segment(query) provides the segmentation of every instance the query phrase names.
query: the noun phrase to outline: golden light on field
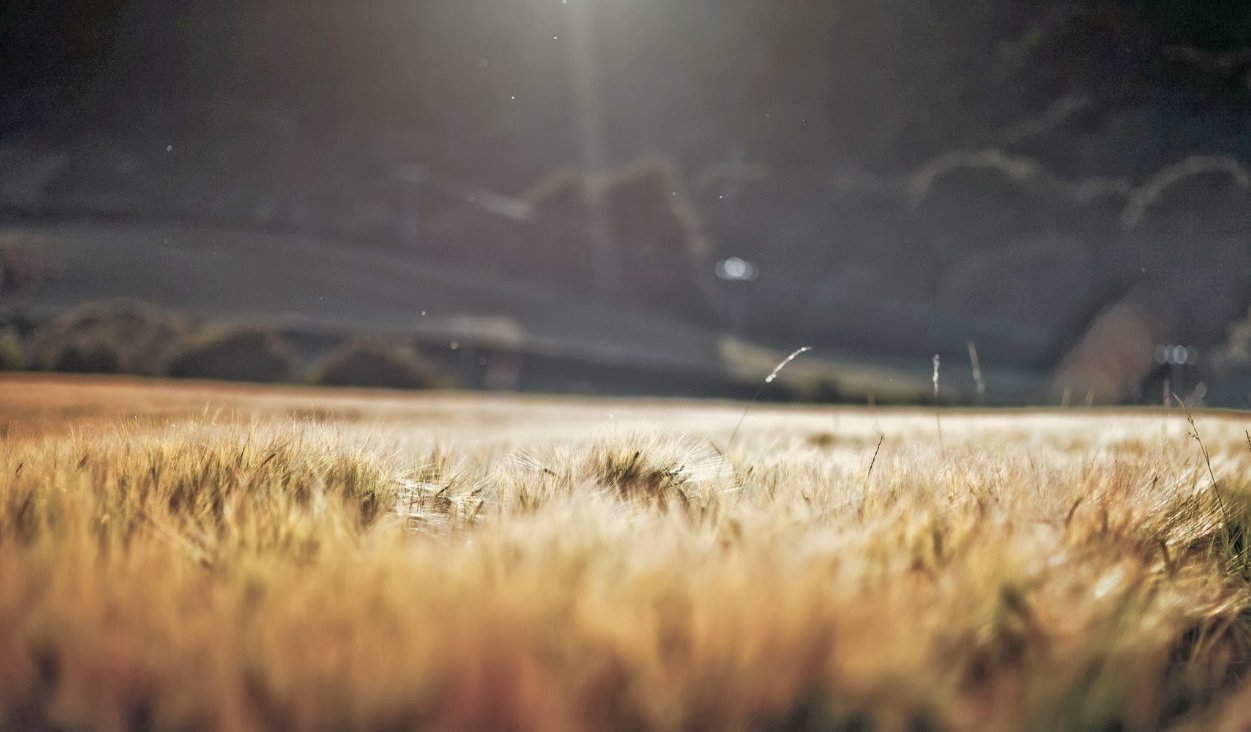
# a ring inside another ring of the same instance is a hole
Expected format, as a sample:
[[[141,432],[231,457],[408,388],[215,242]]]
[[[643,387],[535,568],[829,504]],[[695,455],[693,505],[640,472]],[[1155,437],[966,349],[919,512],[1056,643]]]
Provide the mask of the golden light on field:
[[[744,419],[741,405],[361,393],[10,378],[0,388],[0,726],[196,726],[213,728],[648,729],[875,726],[879,728],[996,729],[1244,725],[1251,688],[1240,681],[1251,653],[1251,556],[1241,538],[1251,525],[1250,457],[1243,418],[1176,412],[944,413],[941,445],[932,411],[756,408]]]

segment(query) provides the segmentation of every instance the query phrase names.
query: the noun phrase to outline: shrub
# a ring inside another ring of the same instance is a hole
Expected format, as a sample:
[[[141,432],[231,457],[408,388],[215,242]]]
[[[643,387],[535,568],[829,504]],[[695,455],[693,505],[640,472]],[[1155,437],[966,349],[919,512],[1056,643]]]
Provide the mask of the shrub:
[[[33,347],[33,365],[42,370],[96,373],[122,372],[149,375],[162,375],[171,355],[187,337],[189,328],[184,318],[136,300],[123,299],[81,305],[66,312],[36,330]]]
[[[1228,360],[1241,364],[1251,365],[1251,312],[1247,317],[1234,323],[1230,326],[1223,356]]]
[[[320,360],[313,374],[313,380],[321,385],[411,389],[441,388],[451,386],[453,381],[409,345],[365,341],[344,343],[327,354]]]
[[[260,382],[279,382],[292,380],[296,369],[296,359],[293,348],[275,330],[257,327],[240,327],[208,332],[186,344],[170,361],[168,375],[175,377]]]
[[[117,344],[106,339],[89,337],[63,344],[55,353],[53,360],[46,366],[47,370],[68,373],[121,373],[125,371]]]
[[[25,368],[26,362],[24,351],[20,338],[16,329],[7,327],[0,327],[0,371],[17,371]]]
[[[996,150],[977,153],[955,153],[941,157],[922,167],[909,181],[909,193],[918,221],[936,242],[941,252],[953,263],[973,254],[995,250],[1003,242],[1044,226],[1051,217],[1047,207],[1055,205],[1062,196],[1059,190],[1060,182],[1054,179],[1032,159],[1011,156]]]
[[[1142,227],[1194,233],[1225,233],[1242,231],[1250,223],[1246,212],[1248,193],[1251,188],[1251,177],[1237,160],[1226,156],[1192,156],[1178,163],[1162,168],[1132,193],[1123,213],[1123,224],[1128,231]]]
[[[1208,396],[1211,405],[1244,408],[1251,406],[1251,314],[1230,326],[1227,339],[1223,347],[1215,352],[1207,365],[1206,374],[1211,380]]]
[[[520,252],[543,274],[574,283],[585,282],[592,269],[591,212],[587,209],[584,191],[595,192],[601,199],[607,232],[613,242],[621,288],[619,295],[641,304],[695,317],[708,316],[715,300],[716,285],[712,279],[711,244],[676,163],[658,156],[600,174],[562,169],[545,177],[524,196],[539,230]]]
[[[1171,334],[1177,332],[1176,313],[1170,300],[1155,289],[1141,288],[1128,293],[1118,301],[1104,308],[1091,320],[1084,333],[1061,361],[1053,381],[1053,396],[1063,400],[1065,394],[1076,400],[1088,400],[1099,403],[1116,403],[1136,396],[1158,368],[1153,356],[1156,345],[1171,340]]]
[[[589,238],[590,224],[584,193],[589,185],[601,185],[579,171],[562,169],[544,177],[523,196],[531,211],[532,226],[521,233],[523,245],[502,254],[513,271],[556,281],[569,286],[584,286],[589,283],[593,268],[593,254]]]
[[[1036,327],[1058,332],[1068,327],[1084,313],[1094,294],[1096,272],[1092,256],[1080,240],[1062,233],[1046,232],[1006,240],[996,249],[971,255],[958,262],[945,274],[937,298],[938,305],[949,312],[1000,320],[1028,327]]]
[[[48,265],[38,255],[26,250],[7,245],[7,242],[0,242],[0,303],[11,303],[25,300],[38,289],[47,275]]]
[[[21,339],[33,336],[36,326],[34,318],[23,308],[9,308],[0,313],[0,328],[12,328]]]

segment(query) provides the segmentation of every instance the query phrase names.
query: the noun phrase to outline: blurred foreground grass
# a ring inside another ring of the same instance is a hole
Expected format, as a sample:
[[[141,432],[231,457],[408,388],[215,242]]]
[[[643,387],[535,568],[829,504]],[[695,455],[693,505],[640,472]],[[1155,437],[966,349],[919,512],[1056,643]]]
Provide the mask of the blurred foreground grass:
[[[757,408],[727,446],[740,405],[363,393],[27,378],[0,381],[0,728],[445,729],[1065,729],[1244,728],[1251,699],[1251,590],[1251,452],[1242,419],[1214,414],[1196,415],[1212,474],[1181,412],[943,413],[941,444],[932,412]]]

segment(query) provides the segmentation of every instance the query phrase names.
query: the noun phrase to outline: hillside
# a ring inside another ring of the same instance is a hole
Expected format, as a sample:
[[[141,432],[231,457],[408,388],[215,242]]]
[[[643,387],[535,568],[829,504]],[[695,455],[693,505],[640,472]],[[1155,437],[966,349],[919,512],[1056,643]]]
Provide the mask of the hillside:
[[[581,26],[567,5],[528,0],[504,7],[486,0],[377,3],[346,13],[333,2],[204,3],[178,8],[152,0],[128,0],[0,27],[14,55],[0,123],[0,218],[15,222],[83,217],[254,229],[391,253],[421,266],[454,267],[582,293],[606,291],[629,306],[753,340],[808,343],[902,359],[959,358],[973,339],[989,364],[1061,375],[1106,313],[1134,309],[1144,323],[1131,378],[1106,373],[1067,385],[1112,401],[1140,398],[1146,381],[1160,378],[1150,356],[1155,345],[1180,344],[1198,349],[1205,373],[1187,375],[1187,389],[1210,380],[1227,332],[1251,302],[1248,201],[1248,22],[1238,3],[1170,4],[1139,0],[1038,5],[1014,0],[964,0],[945,9],[854,0],[789,2],[780,11],[743,0],[675,6],[655,0],[594,6]],[[598,176],[645,170],[606,186],[601,211],[580,201],[579,185],[551,186],[566,171],[590,168]],[[714,280],[714,263],[732,255],[755,263],[760,278],[743,287]]]
[[[589,389],[630,394],[749,396],[763,386],[762,379],[796,346],[780,339],[753,341],[654,312],[590,300],[579,294],[473,269],[419,264],[401,255],[296,237],[222,228],[69,222],[57,225],[19,226],[0,232],[0,245],[21,252],[38,277],[11,304],[38,321],[85,303],[132,298],[212,323],[277,327],[297,336],[329,341],[364,333],[411,340],[456,367],[465,386],[481,385],[488,358],[518,356],[525,390],[560,391]],[[788,367],[769,396],[813,396],[849,400],[918,401],[932,389],[929,359],[891,359],[850,349],[825,346]],[[1046,395],[1045,373],[990,367],[986,375],[994,404],[1036,402]],[[952,365],[941,387],[944,399],[973,400],[974,385],[968,366]]]

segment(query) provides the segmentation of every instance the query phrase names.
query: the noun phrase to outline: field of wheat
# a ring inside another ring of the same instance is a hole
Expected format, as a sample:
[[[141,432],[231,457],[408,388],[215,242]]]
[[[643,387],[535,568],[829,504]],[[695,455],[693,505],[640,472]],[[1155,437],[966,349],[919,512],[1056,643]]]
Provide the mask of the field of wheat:
[[[988,413],[755,406],[742,421],[744,405],[337,392],[24,377],[0,381],[0,727],[31,729],[1243,729],[1251,724],[1251,543],[1251,423],[1236,415],[1169,410]]]

